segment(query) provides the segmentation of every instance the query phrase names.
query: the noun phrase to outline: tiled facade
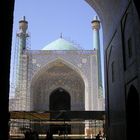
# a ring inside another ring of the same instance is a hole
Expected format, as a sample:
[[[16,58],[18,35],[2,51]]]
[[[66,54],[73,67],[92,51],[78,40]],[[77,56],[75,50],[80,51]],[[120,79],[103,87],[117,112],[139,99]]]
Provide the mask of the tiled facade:
[[[49,99],[52,92],[56,89],[60,87],[66,90],[70,94],[71,100],[71,110],[104,110],[104,100],[98,97],[98,70],[97,63],[96,50],[82,50],[60,51],[48,51],[44,50],[36,51],[30,50],[23,53],[23,57],[22,64],[24,68],[20,70],[22,71],[20,85],[23,85],[20,87],[20,91],[17,91],[16,98],[18,98],[15,106],[17,110],[28,110],[41,111],[45,111],[49,110]]]

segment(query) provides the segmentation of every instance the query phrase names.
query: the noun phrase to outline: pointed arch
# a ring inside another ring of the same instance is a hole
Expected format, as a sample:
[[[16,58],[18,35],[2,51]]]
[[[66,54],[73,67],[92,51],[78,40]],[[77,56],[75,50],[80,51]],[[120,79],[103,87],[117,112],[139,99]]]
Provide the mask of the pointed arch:
[[[41,68],[40,67],[39,71],[36,72],[32,78],[31,82],[32,84],[35,80],[36,81],[40,74],[46,71],[50,68],[54,66],[55,64],[59,63],[63,63],[64,64],[79,74],[79,75],[83,80],[85,84],[85,87],[88,87],[88,81],[84,73],[76,66],[70,62],[67,61],[62,58],[59,57],[49,62]]]
[[[88,96],[86,95],[87,87],[86,78],[83,79],[84,76],[83,75],[81,71],[75,65],[68,62],[60,58],[58,58],[48,63],[39,70],[34,76],[31,82],[30,93],[30,95],[32,102],[31,106],[32,110],[49,110],[49,99],[52,92],[57,89],[61,87],[62,88],[70,94],[71,100],[67,100],[72,102],[70,104],[71,106],[71,110],[85,110],[85,104],[89,101],[86,101],[85,96]]]
[[[60,87],[56,89],[50,94],[49,101],[49,109],[52,110],[56,110],[54,111],[59,110],[70,110],[71,104],[71,98],[69,93],[64,89]]]

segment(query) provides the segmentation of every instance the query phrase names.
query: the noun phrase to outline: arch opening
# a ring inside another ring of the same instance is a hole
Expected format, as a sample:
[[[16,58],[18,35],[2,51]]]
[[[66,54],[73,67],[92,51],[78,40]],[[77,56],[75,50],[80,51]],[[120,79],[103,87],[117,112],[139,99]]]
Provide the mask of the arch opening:
[[[71,99],[69,93],[65,90],[62,88],[60,87],[56,89],[51,93],[50,98],[49,104],[50,106],[50,111],[66,111],[70,110],[71,106]],[[67,126],[64,124],[59,125],[55,124],[56,125],[50,125],[50,129],[51,133],[55,134],[59,134],[60,135],[64,133],[65,133],[66,129],[67,131],[67,133],[70,134],[71,132],[71,125],[67,125]],[[65,117],[64,119],[66,119]]]
[[[139,100],[139,96],[137,91],[135,87],[132,85],[129,90],[127,98],[126,107],[126,113],[127,129],[127,140],[129,140],[133,138],[133,139],[137,139],[137,134],[139,134],[140,124],[140,115]]]
[[[60,87],[58,88],[51,93],[50,98],[49,104],[50,102],[49,107],[50,105],[50,111],[56,110],[54,111],[63,110],[70,110],[71,105],[70,102],[71,104],[71,99],[69,93],[65,90],[62,88]]]
[[[42,74],[40,78],[40,75],[38,78],[38,82],[35,81],[35,84],[32,86],[36,89],[33,89],[33,93],[32,91],[34,98],[32,98],[33,100],[33,108],[36,110],[42,110],[42,106],[41,108],[42,105],[41,105],[46,98],[48,98],[47,96],[44,100],[41,96],[43,94],[45,97],[46,95],[45,94],[49,93],[50,95],[50,92],[46,92],[42,91],[44,90],[41,86],[40,84],[43,83],[43,86],[46,84],[41,81],[44,81],[43,76]],[[60,84],[53,86],[55,87],[52,87],[50,91],[55,89],[56,88],[60,86],[61,88],[61,79],[58,83]],[[36,104],[38,103],[38,99],[34,99],[39,96],[42,98],[40,98],[42,103],[41,104],[40,103],[38,107]],[[82,110],[83,108],[84,110],[83,103],[84,105],[84,101],[82,98],[83,102],[81,106],[81,104],[78,103],[78,104],[79,107],[81,111],[81,108],[80,107],[82,106]],[[73,107],[73,109],[78,109],[74,107],[78,106],[77,105],[77,104],[74,104]],[[69,88],[67,89],[67,87],[63,87],[66,88],[66,90],[69,90]],[[45,103],[43,109],[44,111],[45,108]],[[82,82],[81,86],[83,84],[84,85]],[[81,89],[83,89],[86,87],[84,86],[85,87]],[[36,87],[37,85],[38,89]],[[36,95],[34,95],[35,92]],[[85,91],[84,89],[83,91]],[[83,95],[83,92],[82,93]]]

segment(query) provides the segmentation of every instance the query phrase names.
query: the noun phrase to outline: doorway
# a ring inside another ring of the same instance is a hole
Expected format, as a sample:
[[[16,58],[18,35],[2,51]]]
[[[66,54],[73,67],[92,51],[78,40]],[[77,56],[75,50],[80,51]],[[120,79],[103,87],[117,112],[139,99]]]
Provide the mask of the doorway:
[[[126,114],[127,130],[127,140],[133,139],[137,139],[138,135],[139,135],[140,121],[140,117],[139,102],[139,95],[135,87],[132,85],[129,90],[127,98],[126,107]]]
[[[58,88],[52,92],[50,96],[50,111],[60,111],[64,110],[66,111],[70,110],[70,105],[71,107],[70,103],[71,101],[70,96],[68,92],[62,88]],[[64,118],[64,120],[58,121],[58,122],[57,126],[56,124],[50,126],[50,129],[51,133],[56,134],[60,134],[58,135],[64,134],[62,135],[70,134],[71,132],[71,125],[69,125],[65,124],[65,119],[66,119],[65,116],[61,116]]]
[[[66,110],[70,110],[70,96],[68,92],[62,88],[59,88],[55,90],[51,93],[50,98],[50,111],[55,111]]]

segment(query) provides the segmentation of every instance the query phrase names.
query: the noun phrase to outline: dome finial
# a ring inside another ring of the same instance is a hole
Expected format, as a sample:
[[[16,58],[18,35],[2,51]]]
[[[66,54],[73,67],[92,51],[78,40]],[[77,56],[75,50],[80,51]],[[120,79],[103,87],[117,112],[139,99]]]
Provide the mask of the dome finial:
[[[26,21],[26,19],[24,15],[22,18],[23,21]]]
[[[62,33],[61,31],[60,36],[60,38],[63,38]]]

